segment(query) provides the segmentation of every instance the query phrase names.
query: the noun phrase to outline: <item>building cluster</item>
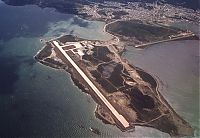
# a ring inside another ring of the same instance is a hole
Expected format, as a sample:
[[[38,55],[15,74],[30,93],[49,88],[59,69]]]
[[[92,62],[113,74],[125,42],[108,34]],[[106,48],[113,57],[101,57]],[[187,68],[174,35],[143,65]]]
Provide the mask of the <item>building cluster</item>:
[[[200,23],[200,12],[199,10],[195,11],[194,10],[181,7],[176,7],[172,5],[168,4],[147,3],[137,2],[130,2],[126,4],[117,2],[106,2],[102,3],[92,3],[89,5],[85,5],[80,12],[86,14],[90,17],[94,19],[109,19],[107,20],[117,19],[128,20],[135,19],[143,21],[150,21],[155,22],[155,21],[159,22],[168,23],[178,21],[187,21],[191,22]],[[123,13],[123,14],[120,13],[124,12]]]
[[[61,45],[61,48],[66,52],[74,53],[72,54],[75,55],[79,57],[81,60],[83,55],[84,56],[86,52],[88,55],[89,55],[93,53],[92,49],[93,49],[94,46],[90,44],[88,43],[90,42],[84,41],[80,42],[68,42],[64,44]]]

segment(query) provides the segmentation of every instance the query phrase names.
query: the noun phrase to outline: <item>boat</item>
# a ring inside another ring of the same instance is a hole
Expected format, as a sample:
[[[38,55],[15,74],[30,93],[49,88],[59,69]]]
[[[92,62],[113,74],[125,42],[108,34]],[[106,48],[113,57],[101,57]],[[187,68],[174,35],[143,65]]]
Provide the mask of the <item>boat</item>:
[[[97,128],[90,127],[89,130],[94,133],[98,135],[102,134],[101,133]]]

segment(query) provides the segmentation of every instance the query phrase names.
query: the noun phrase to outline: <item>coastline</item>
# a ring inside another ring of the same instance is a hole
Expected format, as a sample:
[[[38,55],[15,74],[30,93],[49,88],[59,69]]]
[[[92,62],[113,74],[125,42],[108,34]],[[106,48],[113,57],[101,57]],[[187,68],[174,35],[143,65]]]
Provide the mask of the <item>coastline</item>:
[[[167,42],[181,40],[200,40],[200,38],[194,33],[188,30],[185,30],[179,29],[175,27],[174,32],[176,28],[178,30],[176,30],[177,32],[173,34],[175,35],[169,35],[168,38],[163,38],[160,40],[155,40],[147,42],[139,41],[139,44],[130,44],[135,42],[133,41],[136,41],[131,39],[135,39],[134,37],[130,36],[125,36],[125,38],[122,37],[124,37],[123,35],[116,32],[113,32],[111,28],[114,24],[116,27],[115,23],[120,22],[127,22],[132,21],[132,20],[128,20],[118,19],[113,21],[112,21],[108,23],[104,26],[104,32],[110,35],[115,38],[116,38],[118,43],[120,42],[124,43],[123,49],[125,49],[126,45],[132,46],[139,49],[143,49],[153,45],[156,44]],[[164,24],[155,23],[151,22],[145,22],[145,23],[160,27],[165,28],[170,30],[170,27],[173,27],[171,26],[167,26]],[[121,29],[122,31],[122,28],[113,27],[116,29]],[[133,20],[134,21],[132,22],[137,22],[137,20]],[[183,31],[180,33],[178,32]],[[138,41],[138,39],[135,40],[137,41]]]
[[[114,125],[117,125],[115,124],[114,124],[108,121],[108,119],[104,118],[99,114],[102,113],[98,110],[98,106],[102,104],[97,101],[100,101],[96,99],[96,97],[91,94],[90,93],[91,90],[89,89],[85,89],[84,87],[85,85],[81,83],[79,79],[78,80],[75,74],[74,74],[70,71],[70,67],[69,66],[66,70],[66,67],[65,69],[61,67],[61,68],[58,66],[57,70],[58,69],[64,69],[66,72],[70,74],[72,80],[76,86],[84,92],[90,94],[90,95],[98,105],[97,106],[94,112],[95,116],[99,119],[103,121],[102,122]],[[148,74],[149,75],[155,80],[157,84],[155,89],[156,89],[157,94],[164,103],[167,103],[166,107],[168,107],[169,108],[171,113],[181,118],[173,109],[167,102],[158,90],[159,86],[159,84],[156,78],[144,71],[136,67],[133,67],[137,70],[143,71],[143,72]],[[112,23],[113,22],[109,23],[104,26],[104,30],[105,32],[113,37],[111,40],[115,39],[114,43],[117,44],[120,42],[120,39],[116,36],[106,31],[106,27],[107,25]],[[146,123],[144,124],[138,123],[140,124],[136,123],[135,125],[142,126],[153,127],[150,125],[146,125]],[[37,53],[35,57],[36,57],[38,53],[39,54],[42,50],[41,51]],[[118,53],[122,52],[123,54],[123,51],[121,51]],[[101,106],[99,107],[103,108],[103,106]],[[182,121],[186,121],[185,120],[182,119]],[[50,64],[49,67],[52,67]],[[116,41],[117,38],[117,43]],[[124,46],[123,49],[124,51]],[[36,60],[38,60],[37,58]],[[188,122],[184,122],[186,123]],[[118,125],[117,127],[119,127]]]
[[[158,89],[161,94],[176,113],[184,119],[187,120],[194,129],[195,137],[199,137],[199,119],[198,121],[199,113],[199,91],[198,78],[196,79],[198,75],[198,53],[199,45],[198,47],[199,40],[185,40],[183,41],[177,41],[160,44],[153,46],[143,50],[139,50],[135,48],[129,46],[127,52],[122,56],[128,59],[129,62],[139,67],[153,75],[157,80],[159,85]]]
[[[2,119],[0,132],[2,136],[8,137],[17,136],[45,136],[78,137],[142,137],[170,137],[169,134],[153,127],[148,127],[136,125],[135,130],[123,132],[116,126],[107,124],[104,119],[96,116],[98,98],[96,101],[89,94],[82,91],[72,79],[71,74],[65,70],[56,68],[50,64],[46,64],[36,61],[33,57],[45,47],[45,43],[38,41],[43,39],[43,42],[51,40],[58,39],[60,35],[70,34],[78,36],[85,39],[107,41],[112,37],[102,30],[105,25],[104,20],[97,21],[88,19],[89,21],[78,17],[78,15],[69,15],[63,14],[53,8],[42,9],[36,5],[18,6],[12,6],[2,3],[2,18],[3,23],[1,27],[3,30],[7,29],[8,37],[12,39],[6,39],[0,43],[3,49],[1,49],[2,55],[1,79],[3,83],[2,96],[2,112],[1,119]],[[192,77],[193,75],[198,76],[196,67],[198,59],[192,57],[199,54],[197,49],[198,41],[178,41],[176,42],[162,43],[157,45],[153,45],[142,50],[129,46],[123,49],[121,57],[128,60],[130,64],[139,67],[152,76],[159,82],[159,91],[176,112],[189,122],[195,130],[195,137],[199,135],[199,101],[197,97],[199,97],[197,84],[193,85],[192,82],[200,80]],[[96,128],[102,133],[98,135],[92,132],[91,128]],[[15,28],[24,23],[20,32]],[[3,39],[7,37],[7,34],[2,33]],[[32,15],[32,17],[28,17],[26,11]],[[13,13],[20,15],[15,18]],[[178,23],[180,26],[185,27],[186,25]],[[2,26],[11,26],[6,29]],[[178,59],[182,60],[179,63]]]

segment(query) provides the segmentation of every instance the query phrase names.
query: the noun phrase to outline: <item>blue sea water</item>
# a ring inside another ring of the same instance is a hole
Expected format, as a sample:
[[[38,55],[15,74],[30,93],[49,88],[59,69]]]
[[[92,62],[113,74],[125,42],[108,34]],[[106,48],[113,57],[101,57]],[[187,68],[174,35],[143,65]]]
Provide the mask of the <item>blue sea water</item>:
[[[63,71],[54,70],[38,63],[32,57],[43,47],[39,40],[42,38],[53,37],[60,34],[64,31],[71,34],[74,28],[83,28],[89,26],[89,30],[97,29],[98,25],[91,23],[90,25],[85,21],[71,15],[66,15],[60,14],[50,9],[42,9],[35,6],[12,7],[1,3],[0,6],[0,33],[1,31],[0,40],[0,58],[1,62],[0,69],[0,137],[15,137],[20,136],[24,137],[49,136],[76,137],[92,137],[96,135],[88,130],[92,126],[94,127],[103,128],[104,124],[100,121],[96,119],[93,113],[96,105],[90,97],[83,93],[75,86],[67,73]],[[109,136],[106,131],[104,131],[105,135]],[[78,34],[82,34],[80,30]]]
[[[105,24],[101,22],[94,22],[83,20],[73,15],[63,14],[59,13],[52,9],[42,9],[36,6],[26,6],[16,7],[6,5],[0,1],[0,83],[0,137],[15,137],[19,136],[24,137],[93,137],[169,137],[169,135],[161,132],[152,128],[140,127],[136,127],[135,132],[122,132],[117,128],[110,125],[106,125],[94,117],[94,112],[96,105],[91,97],[81,91],[75,86],[70,78],[70,75],[63,71],[51,69],[36,62],[32,57],[44,46],[40,43],[40,39],[49,39],[53,37],[58,36],[64,33],[75,35],[90,39],[99,39],[103,40],[110,39],[108,35],[103,33],[103,27]],[[94,127],[99,129],[103,133],[99,136],[89,131],[89,127]]]
[[[158,44],[143,50],[138,50],[132,47],[127,47],[127,52],[125,52],[123,56],[132,64],[136,66],[141,68],[153,76],[158,80],[159,84],[159,90],[164,97],[177,113],[187,121],[195,130],[195,137],[199,137],[200,133],[199,123],[200,119],[199,110],[199,67],[200,59],[199,50],[200,48],[199,41],[195,40],[183,40],[181,41],[175,41]]]

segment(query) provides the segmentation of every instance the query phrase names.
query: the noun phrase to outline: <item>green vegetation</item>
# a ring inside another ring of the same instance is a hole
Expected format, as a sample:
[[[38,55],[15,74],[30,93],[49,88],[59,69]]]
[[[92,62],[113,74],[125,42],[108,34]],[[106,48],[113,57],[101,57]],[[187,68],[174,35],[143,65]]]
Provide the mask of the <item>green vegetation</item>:
[[[133,37],[140,41],[145,42],[149,42],[161,40],[166,39],[168,39],[170,35],[174,35],[178,34],[180,30],[176,28],[162,26],[154,25],[135,20],[130,20],[132,21],[118,21],[111,24],[107,26],[107,28],[108,32],[122,36],[129,37]]]
[[[51,52],[52,47],[50,43],[48,42],[47,41],[46,45],[40,53],[35,56],[36,61],[37,60],[41,60],[51,55],[52,51]]]
[[[82,40],[84,39],[78,38],[75,36],[70,35],[66,35],[64,36],[63,36],[57,39],[58,40],[63,43],[70,42],[77,42]]]

